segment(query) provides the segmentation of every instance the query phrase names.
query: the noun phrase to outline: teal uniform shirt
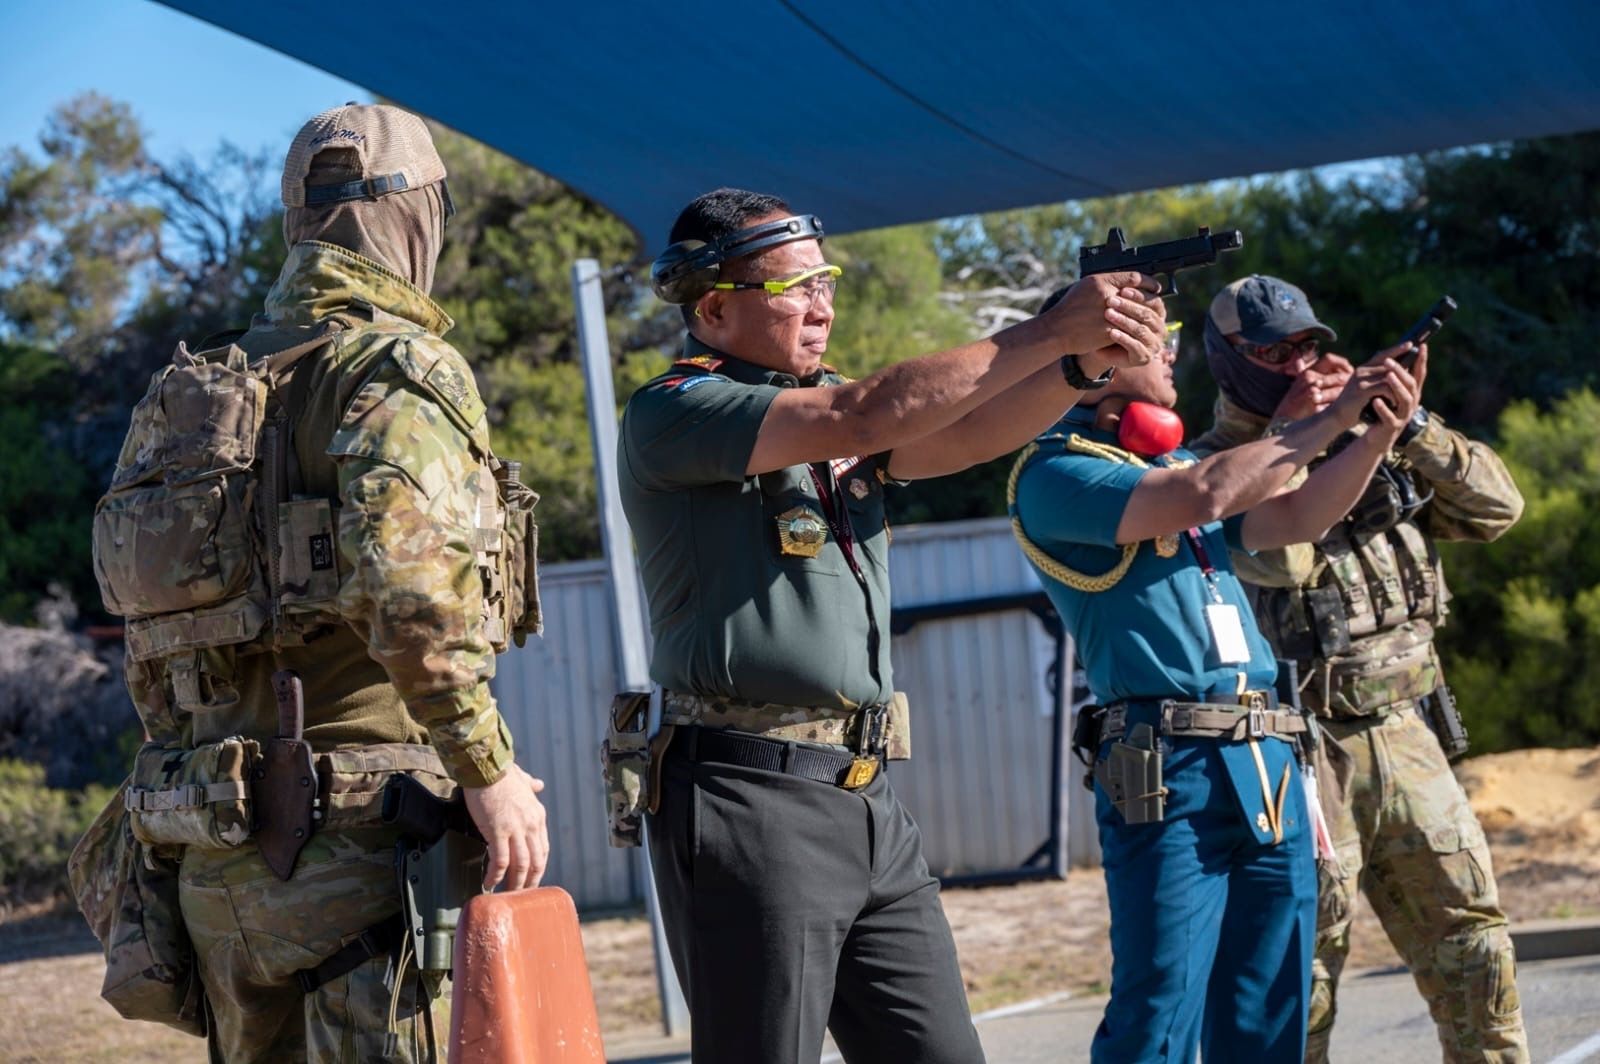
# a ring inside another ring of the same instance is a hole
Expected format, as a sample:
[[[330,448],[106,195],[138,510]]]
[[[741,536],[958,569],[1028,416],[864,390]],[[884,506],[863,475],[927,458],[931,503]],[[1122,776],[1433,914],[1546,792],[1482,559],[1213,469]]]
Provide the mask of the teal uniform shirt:
[[[883,508],[888,454],[791,467],[752,477],[744,473],[768,407],[783,388],[833,385],[843,379],[826,370],[805,381],[712,351],[690,336],[681,361],[633,394],[623,414],[619,443],[620,494],[639,555],[654,637],[651,677],[668,690],[789,706],[851,707],[889,702],[893,692],[889,652],[888,531]],[[827,531],[814,558],[785,549],[780,527],[804,512]]]
[[[1124,699],[1173,699],[1197,701],[1234,695],[1242,668],[1248,689],[1272,688],[1276,673],[1275,656],[1257,628],[1249,602],[1231,567],[1228,548],[1243,549],[1238,537],[1243,515],[1210,523],[1198,529],[1222,602],[1236,607],[1251,656],[1247,665],[1222,664],[1207,627],[1205,607],[1216,601],[1187,536],[1180,533],[1173,557],[1162,557],[1151,543],[1142,543],[1127,574],[1111,588],[1095,593],[1080,591],[1045,576],[1046,590],[1075,640],[1077,653],[1095,697],[1103,704]],[[1040,449],[1017,480],[1016,511],[1029,538],[1050,555],[1083,574],[1102,574],[1123,557],[1115,534],[1133,490],[1149,469],[1065,449],[1065,437],[1074,433],[1089,441],[1116,446],[1116,435],[1093,428],[1093,409],[1073,410],[1039,440]],[[1194,460],[1181,448],[1158,460],[1161,465]]]

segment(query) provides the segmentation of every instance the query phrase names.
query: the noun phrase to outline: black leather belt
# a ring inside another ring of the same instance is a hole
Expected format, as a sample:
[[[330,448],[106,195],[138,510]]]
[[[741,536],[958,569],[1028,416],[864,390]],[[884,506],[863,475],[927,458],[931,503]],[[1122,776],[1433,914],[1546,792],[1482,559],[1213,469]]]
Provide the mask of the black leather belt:
[[[874,780],[883,763],[881,752],[863,755],[802,745],[791,741],[775,741],[734,732],[698,727],[680,729],[672,745],[691,761],[729,764],[791,775],[852,790],[860,789]]]

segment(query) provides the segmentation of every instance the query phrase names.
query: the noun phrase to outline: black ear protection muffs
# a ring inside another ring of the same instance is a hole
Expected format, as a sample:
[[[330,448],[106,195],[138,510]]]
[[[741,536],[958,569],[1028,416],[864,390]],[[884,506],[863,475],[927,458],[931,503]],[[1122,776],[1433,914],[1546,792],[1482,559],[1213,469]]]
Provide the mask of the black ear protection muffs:
[[[712,289],[719,279],[721,265],[728,260],[755,254],[780,244],[809,239],[823,240],[824,232],[819,219],[813,215],[795,215],[741,229],[711,243],[695,240],[687,240],[672,244],[652,263],[651,274],[652,289],[658,297],[667,303],[680,306],[694,303]]]

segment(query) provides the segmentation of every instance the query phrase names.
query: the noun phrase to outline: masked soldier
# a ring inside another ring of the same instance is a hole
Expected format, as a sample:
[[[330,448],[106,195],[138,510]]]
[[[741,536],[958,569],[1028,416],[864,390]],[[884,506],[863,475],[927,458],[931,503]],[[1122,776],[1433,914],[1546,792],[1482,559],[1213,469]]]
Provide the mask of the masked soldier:
[[[287,260],[249,331],[177,353],[140,405],[95,525],[96,565],[108,607],[127,617],[128,685],[152,740],[139,754],[126,801],[134,833],[154,861],[177,860],[178,898],[204,990],[213,1059],[244,1061],[414,1059],[428,999],[400,924],[393,830],[381,823],[382,788],[398,772],[445,796],[458,784],[489,849],[483,887],[536,885],[549,852],[539,783],[513,764],[511,739],[487,686],[507,635],[538,628],[530,558],[532,496],[491,452],[484,406],[463,357],[440,338],[453,322],[428,296],[451,208],[443,164],[422,121],[394,107],[350,105],[314,117],[291,144],[282,179]],[[279,750],[304,759],[284,778],[274,770]]]
[[[1515,523],[1524,503],[1504,465],[1490,448],[1448,428],[1439,416],[1419,407],[1353,509],[1318,541],[1235,559],[1241,577],[1251,583],[1258,622],[1281,656],[1297,661],[1305,705],[1320,718],[1328,760],[1322,773],[1335,855],[1320,864],[1318,929],[1307,1061],[1325,1062],[1356,893],[1365,893],[1429,1004],[1447,1061],[1527,1061],[1508,922],[1500,906],[1485,835],[1447,762],[1465,752],[1466,739],[1432,642],[1449,601],[1435,539],[1491,542]],[[1317,320],[1302,290],[1275,277],[1253,276],[1230,284],[1212,301],[1204,347],[1220,391],[1213,428],[1192,445],[1196,453],[1212,453],[1283,433],[1286,427],[1323,409],[1351,375],[1350,362],[1318,349],[1335,331]]]
[[[632,395],[622,420],[618,453],[622,499],[638,550],[650,608],[665,753],[658,753],[659,792],[646,796],[653,867],[673,960],[690,1005],[696,1063],[816,1061],[827,1028],[851,1061],[968,1062],[981,1058],[950,936],[915,825],[895,797],[883,762],[909,754],[909,718],[891,683],[885,482],[952,472],[1017,447],[1077,399],[1088,377],[1159,350],[1165,320],[1154,282],[1130,273],[1093,278],[1076,287],[1054,312],[964,347],[904,362],[852,383],[823,364],[841,269],[824,260],[821,223],[771,196],[722,188],[685,207],[652,271],[657,294],[682,308],[689,331],[681,361]]]

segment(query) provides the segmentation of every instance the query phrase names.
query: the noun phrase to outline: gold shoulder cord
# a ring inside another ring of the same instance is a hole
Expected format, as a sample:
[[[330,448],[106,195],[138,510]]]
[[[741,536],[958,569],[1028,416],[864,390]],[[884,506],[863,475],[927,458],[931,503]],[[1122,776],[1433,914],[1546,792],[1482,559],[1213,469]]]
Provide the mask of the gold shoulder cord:
[[[1138,551],[1138,542],[1122,546],[1122,557],[1112,568],[1099,575],[1087,574],[1071,569],[1048,554],[1028,537],[1015,511],[1016,487],[1020,474],[1027,462],[1040,449],[1037,442],[1028,445],[1018,457],[1008,479],[1006,497],[1013,533],[1028,560],[1048,576],[1069,587],[1085,593],[1099,593],[1113,587],[1126,575]],[[1066,449],[1113,461],[1147,467],[1147,463],[1130,453],[1115,447],[1086,440],[1074,433],[1067,438]]]

